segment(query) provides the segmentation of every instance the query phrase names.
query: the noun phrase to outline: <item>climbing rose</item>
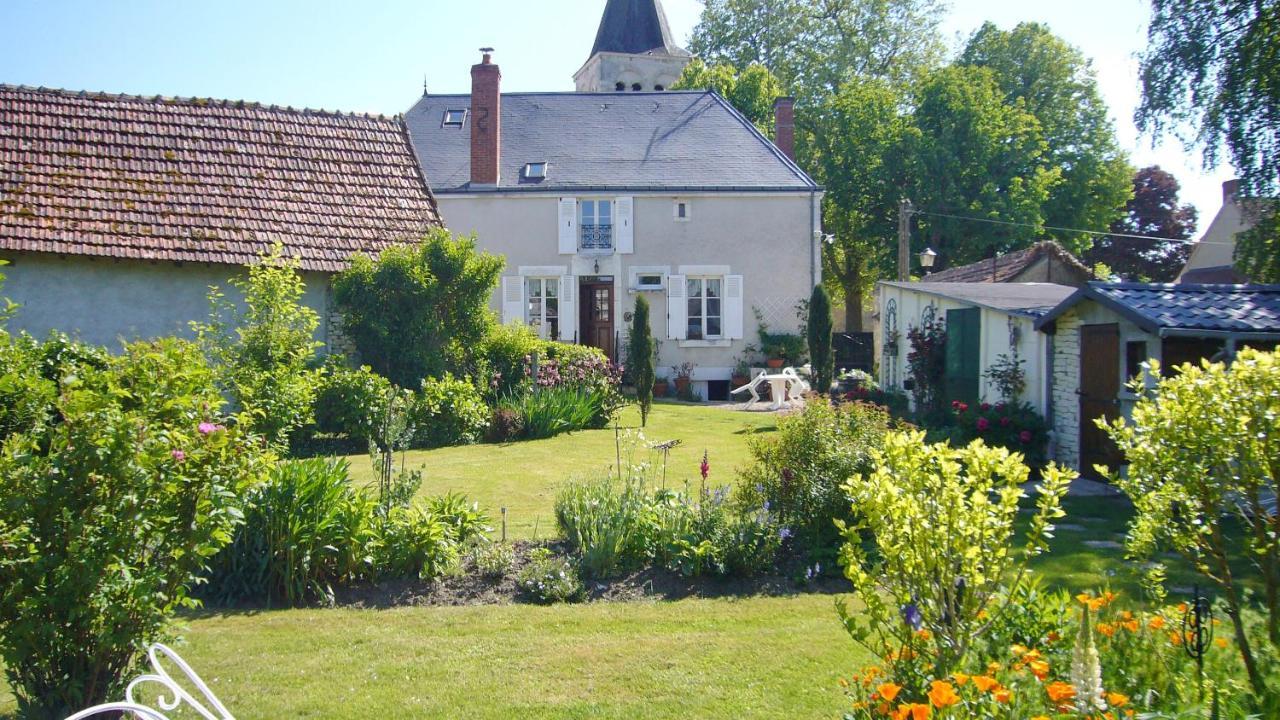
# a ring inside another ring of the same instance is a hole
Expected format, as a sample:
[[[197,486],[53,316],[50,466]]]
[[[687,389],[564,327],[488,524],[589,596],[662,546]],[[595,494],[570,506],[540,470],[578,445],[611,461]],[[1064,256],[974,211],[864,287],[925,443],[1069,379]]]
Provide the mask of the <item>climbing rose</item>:
[[[986,432],[990,427],[990,421],[986,418],[979,418],[976,423],[977,430],[980,432]]]
[[[1019,437],[1020,441],[1024,444],[1028,444],[1032,441],[1033,437],[1032,432],[1025,430],[1020,433]]]

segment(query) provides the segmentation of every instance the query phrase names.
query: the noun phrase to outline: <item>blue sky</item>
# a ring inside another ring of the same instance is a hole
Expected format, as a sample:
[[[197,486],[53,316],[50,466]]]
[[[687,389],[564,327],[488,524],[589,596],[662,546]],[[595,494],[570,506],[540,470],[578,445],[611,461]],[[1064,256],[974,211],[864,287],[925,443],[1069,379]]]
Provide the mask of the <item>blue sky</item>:
[[[506,90],[571,90],[573,74],[588,57],[605,0],[223,0],[196,3],[186,0],[0,0],[0,82],[116,92],[242,99],[285,105],[391,114],[405,111],[421,93],[424,80],[433,93],[467,92],[470,68],[481,46],[496,47]],[[1102,90],[1111,107],[1121,141],[1138,165],[1159,163],[1183,182],[1184,196],[1200,207],[1202,228],[1221,205],[1221,181],[1232,176],[1228,168],[1207,171],[1174,140],[1153,149],[1149,139],[1138,137],[1130,119],[1138,97],[1135,53],[1145,45],[1146,0],[955,0],[943,28],[954,46],[987,19],[1007,28],[1023,20],[1043,21],[1094,60]],[[686,41],[702,10],[697,0],[663,0],[675,35]]]

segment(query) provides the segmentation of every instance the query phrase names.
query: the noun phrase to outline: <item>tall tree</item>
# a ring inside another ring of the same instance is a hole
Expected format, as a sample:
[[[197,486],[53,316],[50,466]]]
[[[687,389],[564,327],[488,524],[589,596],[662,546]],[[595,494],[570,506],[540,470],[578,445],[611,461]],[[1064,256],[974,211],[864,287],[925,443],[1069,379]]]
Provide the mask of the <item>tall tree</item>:
[[[1110,229],[1114,232],[1158,238],[1189,239],[1196,229],[1197,211],[1193,205],[1179,203],[1180,185],[1175,177],[1158,166],[1150,166],[1137,171],[1133,179],[1133,198],[1127,203],[1125,217],[1113,223]],[[1158,240],[1146,241],[1134,238],[1101,237],[1085,255],[1087,265],[1104,264],[1116,274],[1127,280],[1159,282],[1169,282],[1176,278],[1186,262],[1190,249],[1189,244]]]
[[[938,30],[945,4],[940,0],[707,0],[693,37],[691,50],[711,62],[726,62],[742,68],[756,62],[765,66],[799,96],[810,99],[835,92],[843,82],[853,77],[878,77],[904,82],[919,68],[935,65],[943,56],[943,44]]]
[[[824,228],[832,238],[821,246],[824,282],[830,292],[843,299],[846,332],[862,331],[863,303],[876,280],[892,270],[897,222],[897,202],[908,191],[910,160],[907,149],[916,134],[909,115],[902,112],[902,90],[883,80],[855,79],[845,83],[831,100],[811,109],[806,121],[808,131],[798,138],[798,153],[802,163],[827,190],[823,208]]]
[[[701,89],[714,90],[725,98],[766,136],[772,136],[774,128],[774,103],[777,98],[786,94],[783,84],[763,65],[755,62],[740,71],[733,64],[719,63],[710,66],[700,59],[694,59],[684,70],[679,80],[672,86],[672,90],[689,89]]]
[[[1026,246],[1041,234],[1044,219],[1042,209],[1055,186],[1061,181],[1061,169],[1048,166],[1046,159],[1047,148],[1039,121],[1019,103],[1008,103],[992,69],[952,65],[926,77],[917,92],[914,122],[917,132],[913,136],[914,181],[911,196],[915,201],[921,233],[916,234],[914,251],[929,246],[939,253],[941,267],[960,265]],[[977,218],[997,222],[983,223],[961,218]]]
[[[1134,116],[1139,128],[1156,136],[1173,131],[1190,147],[1201,146],[1207,166],[1217,165],[1224,149],[1241,177],[1244,197],[1273,197],[1280,192],[1280,5],[1272,1],[1242,0],[1152,0],[1153,17],[1148,29],[1149,48],[1141,60],[1142,100]],[[1254,203],[1250,207],[1258,227],[1238,237],[1237,260],[1241,270],[1255,281],[1280,282],[1280,222],[1271,203]]]
[[[1009,105],[1019,103],[1038,120],[1046,144],[1045,163],[1062,174],[1042,209],[1045,224],[1052,227],[1103,230],[1120,218],[1131,194],[1133,171],[1119,145],[1091,64],[1080,51],[1052,33],[1046,25],[1022,22],[1008,32],[988,21],[970,37],[958,60],[959,64],[992,69]],[[1077,253],[1089,248],[1091,235],[1048,230],[1045,232]]]

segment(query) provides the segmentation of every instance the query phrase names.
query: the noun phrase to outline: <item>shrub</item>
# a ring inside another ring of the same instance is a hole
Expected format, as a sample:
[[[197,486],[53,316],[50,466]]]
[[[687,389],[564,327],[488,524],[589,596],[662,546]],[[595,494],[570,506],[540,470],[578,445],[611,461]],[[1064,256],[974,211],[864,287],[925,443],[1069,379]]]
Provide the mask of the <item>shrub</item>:
[[[527,392],[505,398],[499,407],[520,416],[523,429],[523,436],[530,439],[545,439],[564,433],[594,427],[598,408],[603,404],[602,391],[567,387],[547,387],[534,392]]]
[[[245,432],[243,425],[222,422],[217,414],[224,405],[214,374],[196,345],[171,339],[125,346],[122,356],[104,359],[101,368],[92,362],[64,361],[54,374],[57,391],[33,424],[14,428],[0,450],[0,535],[9,546],[0,562],[0,646],[5,672],[24,718],[58,718],[123,693],[123,681],[138,662],[140,648],[165,636],[175,609],[195,604],[189,594],[210,558],[228,541],[237,516],[237,498],[264,470],[262,444]],[[38,418],[57,416],[59,422],[40,422]]]
[[[425,377],[439,377],[449,371],[460,372],[473,364],[476,353],[494,323],[487,305],[504,263],[501,257],[477,252],[475,238],[453,238],[445,228],[430,231],[420,242],[386,248],[376,259],[359,253],[353,257],[349,268],[334,278],[334,298],[344,317],[344,330],[354,343],[363,361],[399,387],[417,388]]]
[[[380,536],[375,553],[377,560],[377,576],[391,578],[410,578],[426,579],[439,576],[456,562],[459,544],[451,526],[425,506],[391,507],[380,524]]]
[[[575,568],[567,559],[556,557],[548,548],[538,548],[531,551],[528,562],[517,575],[517,586],[523,596],[530,601],[543,604],[550,604],[564,602],[577,602],[585,597],[585,588],[578,576]]]
[[[224,389],[239,406],[251,428],[275,445],[283,445],[292,431],[310,422],[318,375],[309,366],[320,343],[313,339],[320,322],[314,310],[300,303],[306,287],[298,271],[299,260],[285,258],[278,243],[270,253],[249,267],[247,278],[235,278],[230,283],[244,295],[243,308],[227,300],[216,287],[210,291],[211,314],[208,323],[193,323],[198,340],[219,370]]]
[[[649,302],[643,295],[639,295],[636,299],[628,343],[627,361],[630,366],[631,377],[636,389],[636,395],[642,418],[642,426],[646,426],[653,399],[653,387],[655,380],[654,360],[655,348],[650,325]]]
[[[511,406],[501,406],[494,409],[486,437],[489,442],[498,443],[503,443],[515,440],[522,436],[524,432],[524,420],[519,408]]]
[[[494,399],[506,396],[526,381],[525,369],[533,356],[546,354],[547,342],[541,339],[532,328],[526,325],[513,323],[504,325],[496,324],[491,327],[480,346],[479,353],[488,375],[490,390]]]
[[[889,414],[876,406],[859,403],[844,404],[834,408],[825,402],[811,402],[798,414],[780,419],[777,433],[749,441],[752,464],[740,471],[739,499],[746,508],[766,507],[777,515],[778,522],[794,534],[799,545],[821,556],[830,553],[832,557],[841,537],[834,521],[853,519],[845,486],[849,478],[871,471],[873,455],[882,445],[889,428]]]
[[[1043,467],[1048,460],[1047,449],[1049,425],[1034,407],[1028,404],[982,403],[975,407],[962,402],[953,402],[954,426],[950,431],[950,438],[953,444],[959,446],[968,444],[974,440],[981,439],[989,446],[1000,447],[1022,454],[1026,462],[1034,468]]]
[[[475,443],[482,437],[488,425],[490,413],[479,391],[470,383],[447,373],[439,378],[429,378],[423,381],[421,388],[412,401],[409,421],[413,429],[412,446],[418,448],[435,448]]]
[[[642,565],[648,554],[650,543],[644,533],[654,509],[642,479],[634,476],[620,481],[612,475],[602,475],[592,478],[570,481],[558,492],[555,503],[555,517],[561,534],[577,551],[581,569],[590,577],[607,577]]]
[[[1244,349],[1230,366],[1206,361],[1199,366],[1184,365],[1178,375],[1162,378],[1150,396],[1136,380],[1133,389],[1142,395],[1133,408],[1131,423],[1120,419],[1106,428],[1128,460],[1128,472],[1108,478],[1132,500],[1136,511],[1128,535],[1128,551],[1134,559],[1147,558],[1164,548],[1182,556],[1204,577],[1219,587],[1229,610],[1239,650],[1255,695],[1275,703],[1280,690],[1267,681],[1257,656],[1280,651],[1280,518],[1274,507],[1280,450],[1274,439],[1280,438],[1280,354]],[[1265,581],[1264,603],[1267,631],[1261,647],[1247,634],[1243,619],[1246,603],[1244,588],[1228,562],[1235,541],[1222,528],[1232,520],[1244,526],[1244,554],[1256,565]],[[1158,364],[1150,374],[1160,378]]]
[[[466,496],[459,493],[452,492],[426,499],[423,505],[426,510],[446,525],[457,542],[465,544],[482,537],[492,531],[489,515],[474,502],[469,502]]]
[[[806,333],[815,390],[824,395],[831,389],[834,372],[834,355],[832,347],[832,323],[830,299],[824,287],[820,284],[814,287],[809,303]]]
[[[269,604],[300,605],[312,600],[332,598],[333,587],[349,583],[370,573],[366,550],[376,537],[373,499],[351,488],[348,462],[338,459],[310,459],[279,462],[270,470],[264,483],[252,489],[245,498],[244,521],[236,530],[232,543],[213,559],[211,577],[206,595],[223,603],[262,598]]]
[[[327,358],[318,386],[314,407],[315,426],[320,432],[345,435],[353,440],[366,442],[373,437],[376,419],[385,412],[386,400],[391,390],[391,382],[373,372],[368,366],[352,369],[340,357]]]
[[[504,578],[515,567],[516,557],[514,548],[506,542],[494,542],[482,537],[477,537],[470,542],[465,555],[470,564],[481,577],[492,580]]]
[[[1003,611],[995,601],[1003,590],[1021,584],[1028,560],[1046,549],[1052,520],[1063,515],[1059,505],[1072,476],[1049,465],[1040,484],[1036,512],[1031,518],[1024,551],[1019,556],[1010,547],[1028,468],[1006,450],[986,447],[979,441],[965,448],[926,444],[920,431],[890,433],[874,457],[874,470],[852,479],[848,487],[859,522],[846,527],[841,559],[864,611],[852,614],[842,602],[839,613],[852,638],[887,661],[894,681],[906,688],[907,696],[923,697],[931,679],[942,680],[958,668],[987,626],[985,618]],[[864,533],[870,536],[874,552],[866,544]]]
[[[907,375],[912,384],[910,390],[914,403],[914,411],[927,424],[935,424],[937,418],[944,414],[947,333],[945,321],[940,318],[931,318],[918,327],[911,327],[908,331],[910,350],[907,356]]]

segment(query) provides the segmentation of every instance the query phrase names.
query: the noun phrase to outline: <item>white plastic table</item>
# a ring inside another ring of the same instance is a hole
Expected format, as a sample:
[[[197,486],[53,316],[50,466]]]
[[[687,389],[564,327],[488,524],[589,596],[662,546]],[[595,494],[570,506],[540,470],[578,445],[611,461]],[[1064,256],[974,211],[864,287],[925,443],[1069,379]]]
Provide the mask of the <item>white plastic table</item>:
[[[798,374],[793,367],[784,368],[780,373],[762,373],[753,378],[747,385],[734,389],[731,393],[750,392],[751,399],[744,409],[749,409],[760,401],[758,391],[759,385],[766,382],[770,385],[771,397],[770,410],[777,410],[781,408],[783,402],[789,402],[797,398],[809,386]]]

